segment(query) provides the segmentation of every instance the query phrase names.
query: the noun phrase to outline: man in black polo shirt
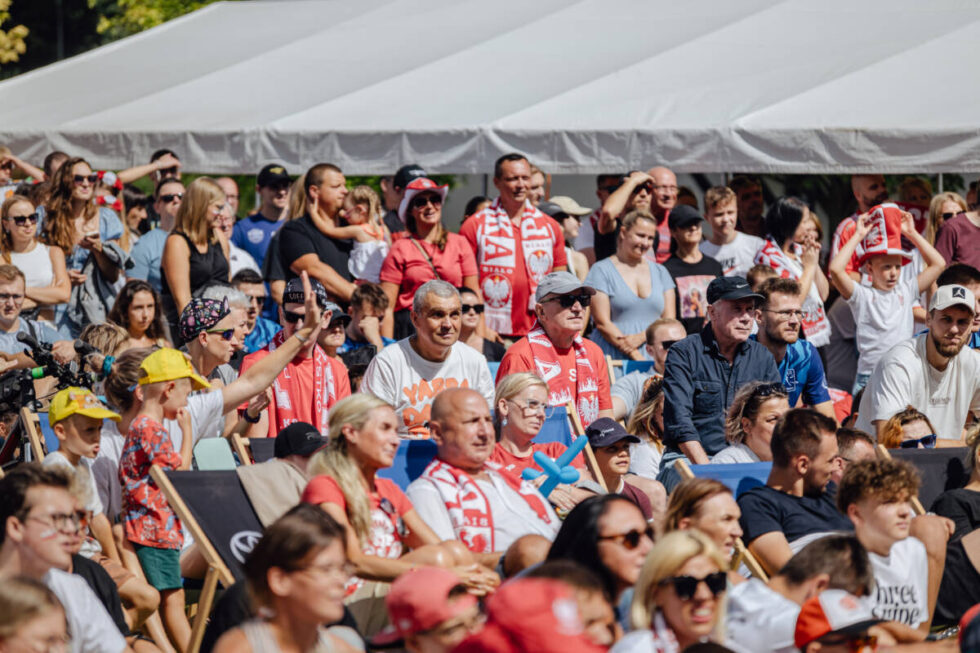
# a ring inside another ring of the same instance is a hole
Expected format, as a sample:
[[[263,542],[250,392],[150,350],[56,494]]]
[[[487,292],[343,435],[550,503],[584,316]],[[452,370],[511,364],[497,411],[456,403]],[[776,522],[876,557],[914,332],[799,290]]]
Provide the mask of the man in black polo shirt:
[[[337,166],[327,163],[318,163],[306,172],[304,188],[306,195],[307,212],[300,218],[288,222],[281,228],[278,243],[280,257],[288,278],[298,277],[304,271],[322,283],[331,297],[344,303],[348,302],[355,287],[348,266],[349,255],[352,248],[351,241],[332,239],[323,233],[320,226],[331,228],[343,224],[340,214],[347,192],[345,176]]]
[[[409,164],[399,168],[393,177],[383,177],[380,181],[386,212],[383,217],[383,221],[391,233],[406,231],[406,226],[398,214],[398,209],[405,194],[405,190],[410,182],[416,179],[429,177],[426,172],[419,164]]]

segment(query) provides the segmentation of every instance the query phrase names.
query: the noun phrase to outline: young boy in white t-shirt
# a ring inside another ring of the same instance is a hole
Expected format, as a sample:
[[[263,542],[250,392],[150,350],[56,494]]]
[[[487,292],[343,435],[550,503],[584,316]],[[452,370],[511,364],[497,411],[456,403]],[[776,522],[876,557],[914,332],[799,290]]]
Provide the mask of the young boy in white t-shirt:
[[[883,213],[876,221],[870,213],[859,216],[854,234],[830,261],[829,270],[832,281],[852,310],[856,327],[856,341],[859,355],[857,371],[852,394],[856,394],[866,383],[882,355],[898,343],[911,337],[914,331],[913,304],[920,294],[930,287],[945,267],[945,261],[935,248],[916,231],[912,214],[901,211],[901,235],[916,245],[927,266],[914,278],[910,276],[902,281],[902,266],[912,258],[899,248],[889,247],[867,257],[865,264],[871,280],[871,287],[858,283],[846,272],[846,267],[857,248],[874,228],[878,228],[880,240],[885,241],[883,212],[898,207],[878,208]]]
[[[745,277],[752,266],[756,254],[765,242],[761,239],[735,230],[738,219],[736,194],[729,187],[710,187],[704,194],[705,210],[705,218],[711,228],[711,233],[707,240],[702,241],[699,247],[702,253],[718,261],[722,266],[724,275]]]

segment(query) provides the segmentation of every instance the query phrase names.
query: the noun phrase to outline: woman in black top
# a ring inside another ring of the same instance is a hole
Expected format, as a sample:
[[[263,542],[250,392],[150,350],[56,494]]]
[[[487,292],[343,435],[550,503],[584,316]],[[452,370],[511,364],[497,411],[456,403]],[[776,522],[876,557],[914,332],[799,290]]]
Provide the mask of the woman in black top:
[[[461,287],[457,289],[461,296],[462,311],[459,341],[472,347],[483,354],[489,362],[500,362],[505,352],[504,346],[497,342],[485,339],[478,333],[481,316],[484,310],[484,304],[472,289]]]
[[[177,325],[180,313],[193,297],[207,286],[217,283],[229,284],[228,242],[221,230],[216,228],[216,222],[221,213],[226,200],[224,193],[212,178],[200,177],[187,186],[184,197],[177,214],[174,230],[166,240],[161,264],[162,288],[162,301],[172,334],[178,333]]]

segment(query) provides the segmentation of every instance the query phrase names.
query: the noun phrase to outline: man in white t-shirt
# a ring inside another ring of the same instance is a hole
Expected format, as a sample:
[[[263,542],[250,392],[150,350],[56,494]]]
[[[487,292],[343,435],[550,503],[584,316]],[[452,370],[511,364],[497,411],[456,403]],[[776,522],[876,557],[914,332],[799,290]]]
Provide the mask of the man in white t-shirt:
[[[59,570],[70,566],[69,546],[81,528],[81,520],[76,511],[75,501],[69,491],[69,476],[60,470],[46,469],[36,462],[15,467],[0,482],[0,561],[0,581],[16,576],[26,576],[42,582],[54,592],[64,606],[72,636],[70,650],[74,653],[88,652],[97,653],[131,651],[105,608],[83,579]]]
[[[481,394],[471,389],[458,388],[443,391],[433,403],[429,422],[433,440],[438,446],[437,456],[420,477],[409,485],[407,494],[417,512],[442,540],[459,540],[479,557],[481,563],[494,568],[503,553],[524,535],[539,535],[553,540],[561,523],[549,503],[531,483],[500,471],[500,466],[487,461],[496,444],[488,403]]]
[[[494,386],[485,357],[473,348],[458,342],[461,317],[461,302],[459,294],[450,283],[434,279],[422,285],[414,296],[411,318],[416,334],[387,347],[370,363],[362,380],[360,389],[392,404],[402,421],[398,432],[405,438],[420,439],[429,438],[428,421],[433,400],[442,390],[460,387],[476,389],[490,405],[494,398]]]
[[[941,286],[933,296],[927,319],[928,332],[899,343],[883,355],[867,383],[860,405],[856,428],[880,436],[886,421],[910,404],[928,417],[940,439],[951,442],[962,441],[964,426],[969,415],[980,409],[980,353],[965,346],[970,339],[975,308],[975,296],[965,287],[958,285]]]
[[[705,193],[705,218],[712,229],[708,239],[702,241],[699,247],[702,253],[718,261],[722,266],[724,275],[745,277],[752,266],[756,254],[764,243],[763,239],[735,230],[738,219],[737,199],[734,191],[727,187],[711,187]]]

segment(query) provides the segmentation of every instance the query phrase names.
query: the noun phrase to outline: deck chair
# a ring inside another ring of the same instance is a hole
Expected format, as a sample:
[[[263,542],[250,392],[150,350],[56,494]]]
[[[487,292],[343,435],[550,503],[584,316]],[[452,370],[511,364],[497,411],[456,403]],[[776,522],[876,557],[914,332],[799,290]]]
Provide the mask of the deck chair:
[[[275,457],[274,454],[275,438],[244,438],[233,432],[230,438],[230,442],[232,449],[239,458],[242,465],[247,465],[256,464],[268,461]]]
[[[403,440],[399,445],[392,466],[384,469],[378,470],[377,475],[382,478],[386,478],[395,482],[404,491],[410,483],[419,477],[435,456],[437,451],[437,445],[431,440]]]
[[[623,376],[623,369],[624,361],[619,359],[613,359],[612,356],[607,354],[605,358],[607,366],[607,370],[610,386],[614,385],[617,380]]]
[[[674,466],[681,465],[677,469],[682,478],[711,478],[719,481],[729,487],[736,499],[745,492],[753,488],[765,485],[772,467],[772,462],[690,465],[686,459],[678,459]],[[691,475],[685,475],[684,467],[689,471]]]
[[[196,653],[200,646],[219,582],[226,588],[244,577],[242,566],[246,556],[262,536],[262,527],[235,470],[209,471],[172,471],[153,465],[150,474],[185,527],[192,535],[208,565],[192,629],[192,637],[189,652]]]
[[[193,455],[198,470],[205,471],[228,470],[234,470],[237,465],[228,440],[219,437],[202,439],[194,446]]]
[[[759,463],[716,465],[689,465],[685,459],[681,458],[675,462],[675,468],[682,479],[691,479],[699,477],[708,478],[713,478],[723,483],[732,490],[733,494],[737,498],[742,481],[735,481],[736,473],[731,470],[724,474],[715,475],[709,468],[766,465],[771,469],[771,463]],[[737,538],[735,544],[735,555],[732,561],[732,569],[737,570],[740,565],[744,564],[751,574],[764,582],[768,582],[768,575],[761,564],[749,550],[741,538]],[[756,482],[758,478],[757,472],[744,477]],[[768,469],[765,476],[768,477]]]
[[[25,441],[29,446],[25,448],[24,457],[25,462],[29,462],[33,460],[42,460],[48,452],[47,443],[41,436],[42,431],[40,418],[38,414],[33,412],[27,407],[22,407],[20,413],[20,419],[23,430],[23,436]]]
[[[556,406],[551,416],[546,419],[540,430],[533,440],[535,443],[542,444],[553,442],[558,442],[569,447],[574,439],[572,427],[569,417],[569,410],[564,406]]]
[[[948,490],[962,488],[968,482],[970,474],[966,469],[963,462],[969,451],[967,447],[960,447],[925,449],[888,449],[878,443],[876,450],[877,457],[882,460],[893,459],[909,461],[919,472],[921,480],[918,497],[913,497],[910,502],[917,515],[925,514],[939,495]]]
[[[608,488],[605,483],[604,476],[599,472],[599,468],[592,448],[590,444],[586,443],[582,453],[584,454],[587,467],[604,491],[609,492]],[[585,430],[573,401],[569,401],[566,407],[573,437],[573,440],[585,435]]]
[[[496,382],[497,373],[499,372],[500,362],[488,362],[488,366],[491,374],[491,379]]]
[[[241,437],[238,433],[232,432],[229,437],[229,442],[234,453],[238,457],[240,465],[253,465],[250,448],[246,442],[246,439]]]
[[[651,360],[634,360],[631,359],[623,361],[623,376],[635,372],[651,372],[654,368],[655,362]]]

